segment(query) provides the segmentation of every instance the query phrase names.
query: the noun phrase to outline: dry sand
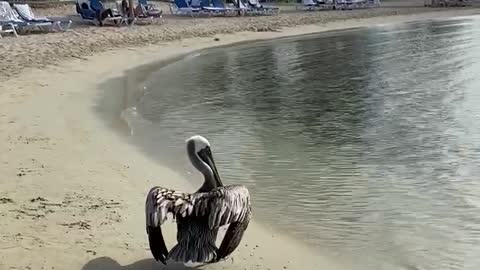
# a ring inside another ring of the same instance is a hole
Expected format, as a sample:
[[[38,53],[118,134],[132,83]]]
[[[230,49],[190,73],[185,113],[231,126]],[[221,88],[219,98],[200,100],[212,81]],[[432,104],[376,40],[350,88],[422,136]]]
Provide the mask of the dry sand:
[[[125,137],[112,129],[118,119],[116,112],[122,101],[118,97],[126,94],[120,87],[108,106],[100,108],[97,103],[101,92],[98,85],[108,79],[118,80],[128,70],[137,66],[217,45],[227,45],[235,42],[303,34],[335,29],[436,18],[448,16],[477,14],[477,9],[455,9],[440,12],[376,18],[344,20],[327,23],[284,28],[288,23],[274,25],[276,32],[237,32],[244,27],[234,28],[235,22],[242,21],[247,29],[264,27],[270,19],[256,18],[231,19],[219,18],[198,20],[201,26],[193,26],[190,20],[177,20],[183,24],[167,23],[163,26],[154,26],[129,28],[79,29],[81,36],[71,32],[47,35],[35,35],[1,40],[0,46],[14,51],[0,58],[1,75],[8,75],[0,86],[0,241],[0,269],[59,269],[108,270],[191,269],[178,264],[171,264],[165,268],[151,259],[144,227],[144,197],[150,186],[159,185],[191,191],[200,183],[200,174],[196,183],[187,182],[174,172],[152,161],[134,146],[126,143]],[[249,228],[240,247],[229,260],[203,269],[353,269],[348,262],[333,262],[294,240],[253,222]],[[172,247],[175,231],[174,224],[167,224],[167,245]],[[176,39],[185,34],[188,39],[158,43],[167,36]],[[303,15],[306,23],[316,22],[318,15]],[[120,48],[126,45],[143,45],[150,40],[154,45]],[[288,14],[278,20],[291,21],[294,15]],[[111,125],[99,115],[111,115]],[[193,37],[200,32],[210,38]],[[214,42],[211,37],[214,33],[221,41]],[[16,70],[12,75],[7,70]]]

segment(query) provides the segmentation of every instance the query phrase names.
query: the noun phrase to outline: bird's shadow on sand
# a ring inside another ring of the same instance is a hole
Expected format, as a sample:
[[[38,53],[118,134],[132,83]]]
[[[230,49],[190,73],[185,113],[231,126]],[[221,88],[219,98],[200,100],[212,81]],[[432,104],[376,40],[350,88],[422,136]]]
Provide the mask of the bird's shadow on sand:
[[[138,261],[128,265],[121,265],[116,261],[111,258],[107,257],[100,257],[90,261],[82,267],[82,270],[189,270],[198,269],[200,268],[189,267],[182,264],[168,262],[168,264],[164,265],[158,262],[153,259],[146,259]]]

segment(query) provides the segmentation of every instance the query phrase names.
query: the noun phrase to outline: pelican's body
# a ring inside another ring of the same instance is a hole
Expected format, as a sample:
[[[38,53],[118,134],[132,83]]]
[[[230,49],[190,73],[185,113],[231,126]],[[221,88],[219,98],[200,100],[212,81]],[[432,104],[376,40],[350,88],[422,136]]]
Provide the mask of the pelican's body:
[[[234,251],[239,244],[251,218],[250,196],[248,190],[243,186],[238,185],[224,186],[217,171],[210,148],[209,142],[201,136],[193,136],[187,140],[187,153],[193,165],[203,174],[205,179],[203,184],[197,192],[191,194],[179,192],[171,189],[159,187],[153,187],[147,195],[146,204],[146,226],[151,252],[155,259],[165,264],[167,259],[182,262],[206,263],[215,262],[225,258]],[[177,223],[177,244],[169,252],[166,247],[161,230],[161,226],[166,219],[168,213],[172,213]],[[219,249],[215,244],[219,228],[229,223],[229,227]]]

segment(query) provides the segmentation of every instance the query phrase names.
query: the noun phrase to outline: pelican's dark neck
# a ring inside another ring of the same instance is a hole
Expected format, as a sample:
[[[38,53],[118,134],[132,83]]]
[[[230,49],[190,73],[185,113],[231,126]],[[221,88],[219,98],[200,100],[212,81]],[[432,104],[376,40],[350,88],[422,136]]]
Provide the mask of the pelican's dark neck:
[[[191,162],[194,167],[204,175],[204,182],[201,187],[200,186],[199,192],[206,192],[211,190],[215,188],[216,184],[214,183],[216,183],[212,170],[206,163],[202,161],[198,155],[195,150],[195,146],[193,141],[189,141],[187,144],[187,153]]]
[[[204,181],[202,185],[197,192],[208,192],[214,189],[215,188],[214,179],[207,179],[206,175]]]

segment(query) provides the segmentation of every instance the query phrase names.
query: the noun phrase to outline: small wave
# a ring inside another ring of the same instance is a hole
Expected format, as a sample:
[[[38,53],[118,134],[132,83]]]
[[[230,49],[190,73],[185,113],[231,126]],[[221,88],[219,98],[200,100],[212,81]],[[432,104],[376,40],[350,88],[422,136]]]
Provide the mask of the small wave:
[[[146,119],[138,112],[136,107],[132,105],[132,107],[127,108],[121,112],[120,116],[122,120],[126,123],[130,131],[130,135],[132,136],[134,135],[136,130],[139,130],[147,125],[151,125],[153,123],[152,122]]]
[[[191,54],[187,55],[184,59],[189,59],[197,57],[203,55],[199,52],[198,52]]]

